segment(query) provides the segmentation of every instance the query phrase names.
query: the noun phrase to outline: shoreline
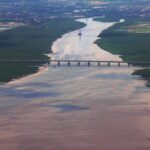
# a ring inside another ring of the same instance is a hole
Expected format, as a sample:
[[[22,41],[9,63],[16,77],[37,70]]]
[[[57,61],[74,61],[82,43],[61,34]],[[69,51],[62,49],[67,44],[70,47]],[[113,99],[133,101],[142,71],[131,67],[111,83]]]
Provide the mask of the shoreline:
[[[76,20],[82,23],[86,23],[87,25],[87,26],[81,29],[82,34],[81,36],[77,36],[79,31],[77,30],[72,32],[68,34],[68,33],[63,35],[62,38],[58,38],[53,44],[52,49],[53,53],[48,55],[50,57],[54,59],[72,59],[74,60],[81,59],[88,60],[86,59],[93,60],[97,59],[102,60],[116,60],[120,61],[122,60],[120,56],[118,55],[114,55],[98,46],[97,45],[95,42],[96,41],[99,39],[98,35],[108,28],[112,27],[117,22],[101,22],[93,20],[95,18],[90,18],[86,19],[85,18]],[[70,37],[70,41],[69,39]],[[88,39],[89,37],[89,41]],[[87,50],[88,48],[88,52]]]
[[[35,59],[44,60],[42,59],[47,59],[49,58],[43,54],[45,54],[49,53],[51,49],[50,48],[53,42],[67,32],[75,30],[85,26],[85,24],[77,22],[72,18],[68,18],[64,19],[55,19],[51,20],[45,24],[40,28],[39,28],[35,26],[33,27],[29,25],[30,26],[24,26],[12,29],[11,31],[9,30],[2,32],[0,32],[1,43],[0,52],[1,59],[17,59],[22,60]],[[0,64],[0,71],[1,69],[0,78],[0,82],[2,83],[6,83],[11,81],[14,79],[18,79],[32,74],[37,72],[38,70],[38,66],[40,66],[43,64],[37,64],[36,66],[28,64],[19,64],[15,65],[11,64]],[[13,34],[13,38],[11,38],[12,36]],[[3,37],[7,37],[6,39]]]
[[[41,72],[41,76],[37,73],[35,77],[31,76],[25,80],[23,80],[9,86],[2,87],[1,94],[1,103],[2,113],[7,111],[5,114],[0,117],[1,123],[0,129],[3,131],[0,137],[3,146],[7,149],[17,150],[16,149],[23,146],[26,149],[43,149],[47,150],[50,146],[54,150],[62,149],[62,148],[67,150],[74,149],[99,150],[99,146],[106,150],[118,150],[123,149],[121,150],[146,149],[150,148],[149,137],[149,120],[147,116],[149,115],[149,89],[144,84],[143,80],[133,77],[132,74],[135,68],[131,67],[110,68],[102,67],[98,68],[90,67],[76,67],[76,69],[72,67],[58,68],[48,67],[42,68],[43,70],[48,69],[46,73]],[[85,34],[86,39],[85,40],[89,42],[87,38],[91,39],[91,35]],[[74,36],[68,36],[71,41]],[[86,30],[84,34],[90,32]],[[6,125],[6,131],[5,129],[3,125]],[[90,51],[91,47],[86,50]],[[82,41],[84,45],[84,37]],[[74,33],[77,37],[77,32]]]
[[[132,21],[121,19],[117,24],[110,28],[105,30],[102,34],[99,35],[100,38],[101,36],[101,40],[98,39],[95,43],[100,47],[101,47],[114,54],[120,55],[123,60],[123,61],[130,62],[149,62],[150,58],[150,52],[148,51],[149,47],[148,48],[150,37],[147,33],[143,33],[137,32],[131,28],[133,26],[135,29],[137,25],[138,26],[139,23],[137,21],[136,26]],[[148,87],[150,87],[150,68],[148,65],[147,67],[139,66],[142,69],[137,70],[132,74],[140,76],[140,78],[147,82],[145,85]],[[96,20],[98,21],[101,19],[100,18]],[[141,24],[143,24],[142,21]]]
[[[42,74],[48,70],[48,68],[47,64],[45,64],[41,67],[39,67],[38,71],[35,73],[25,76],[21,78],[12,80],[13,81],[8,82],[9,85],[14,84],[24,83],[24,82],[32,80],[32,79],[41,74]],[[67,33],[66,33],[59,38],[54,41],[51,48],[52,49],[52,53],[46,54],[49,58],[52,57],[54,57],[55,53],[57,53],[57,51],[55,51],[55,45],[58,41],[62,39],[68,35],[75,32],[75,33],[78,32],[79,29],[76,30],[72,31],[71,31]],[[81,23],[86,23],[81,19],[77,19],[79,20],[75,20]],[[105,30],[110,27],[109,25],[109,27],[105,28],[107,27],[104,28],[103,26],[104,29],[98,33],[96,34],[99,34]],[[85,29],[83,28],[87,27],[87,23],[86,26],[80,29]],[[112,23],[111,26],[112,26],[116,23]],[[96,40],[95,38],[95,42],[98,38],[98,36]],[[99,21],[94,21],[97,22]],[[93,44],[95,44],[94,42]]]
[[[42,74],[48,70],[48,66],[47,65],[49,64],[43,64],[43,65],[39,67],[36,73],[30,74],[26,76],[20,77],[22,78],[14,79],[12,80],[6,83],[6,84],[11,85],[11,84],[24,83],[24,82],[32,80],[33,78],[41,74]],[[57,40],[61,38],[65,35],[71,33],[69,32],[73,32],[74,31],[70,31],[62,35],[53,42],[52,41],[52,45],[53,47],[53,45]],[[48,54],[43,54],[49,57],[50,59],[50,57],[53,53],[53,51],[51,50],[50,53]],[[80,29],[83,29],[81,28],[74,30],[76,31]],[[78,22],[80,21],[76,20],[74,20]],[[51,49],[53,48],[51,46],[50,50]],[[82,23],[81,21],[80,23]]]
[[[43,74],[44,73],[48,70],[48,67],[46,63],[45,65],[43,65],[40,67],[39,68],[37,72],[26,76],[22,77],[18,79],[13,79],[15,80],[10,81],[7,83],[5,84],[10,85],[14,84],[25,83],[27,81],[29,81],[38,76],[39,75]]]

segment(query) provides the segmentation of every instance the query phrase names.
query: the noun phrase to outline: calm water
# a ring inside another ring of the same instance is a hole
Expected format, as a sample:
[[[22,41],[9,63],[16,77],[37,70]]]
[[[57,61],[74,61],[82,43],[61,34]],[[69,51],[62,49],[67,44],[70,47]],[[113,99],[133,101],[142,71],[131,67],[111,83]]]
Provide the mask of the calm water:
[[[87,24],[87,26],[81,30],[82,34],[82,36],[78,36],[79,31],[78,30],[65,35],[61,38],[56,41],[53,45],[52,50],[54,53],[52,56],[53,59],[82,59],[87,60],[85,59],[94,60],[121,60],[118,55],[113,55],[110,53],[100,48],[95,44],[93,43],[97,40],[98,36],[101,32],[109,27],[110,27],[115,23],[102,23],[95,21],[94,21],[91,19],[79,19],[79,21]]]
[[[144,81],[135,76],[132,76],[133,71],[138,68],[119,67],[121,68],[113,67],[96,67],[50,67],[43,73],[36,76],[32,76],[0,87],[0,146],[2,150],[87,150],[150,150],[150,121],[149,117],[150,113],[150,91],[145,85]],[[112,23],[106,23],[96,22],[89,19],[86,27],[82,29],[83,35],[79,39],[78,31],[72,32],[63,36],[54,43],[53,48],[54,53],[53,58],[85,59],[120,60],[119,56],[115,56],[100,49],[93,43],[96,39],[99,32],[114,24]]]

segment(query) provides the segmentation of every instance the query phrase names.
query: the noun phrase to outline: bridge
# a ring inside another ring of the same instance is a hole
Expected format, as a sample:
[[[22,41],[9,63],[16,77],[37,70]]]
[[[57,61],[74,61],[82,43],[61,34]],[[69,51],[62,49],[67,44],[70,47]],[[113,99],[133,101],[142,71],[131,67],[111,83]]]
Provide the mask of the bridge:
[[[0,64],[5,63],[12,63],[10,64],[17,63],[15,64],[20,63],[21,63],[25,64],[23,63],[36,64],[48,64],[50,67],[50,65],[61,66],[72,66],[70,65],[79,66],[90,66],[94,64],[94,66],[109,66],[107,67],[115,66],[119,66],[117,67],[124,66],[145,66],[150,67],[150,62],[144,62],[138,61],[140,62],[131,61],[133,62],[117,61],[108,61],[92,60],[50,60],[52,59],[48,60],[8,60],[4,59],[6,60],[0,60]]]

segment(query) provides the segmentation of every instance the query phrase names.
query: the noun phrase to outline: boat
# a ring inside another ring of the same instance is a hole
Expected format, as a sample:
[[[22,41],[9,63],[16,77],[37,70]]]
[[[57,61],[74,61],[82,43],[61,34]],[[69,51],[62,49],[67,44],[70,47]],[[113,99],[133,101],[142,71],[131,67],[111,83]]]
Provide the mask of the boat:
[[[79,36],[83,36],[82,35],[81,29],[78,34]]]

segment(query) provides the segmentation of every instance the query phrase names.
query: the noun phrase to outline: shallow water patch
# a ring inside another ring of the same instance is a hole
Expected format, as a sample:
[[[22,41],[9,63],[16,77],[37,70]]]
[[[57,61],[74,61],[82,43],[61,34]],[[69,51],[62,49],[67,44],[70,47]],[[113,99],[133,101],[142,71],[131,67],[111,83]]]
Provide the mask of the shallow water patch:
[[[91,108],[80,106],[81,105],[69,104],[64,104],[66,103],[62,104],[63,103],[54,105],[44,104],[40,104],[40,106],[47,107],[53,107],[58,109],[62,112],[78,111],[83,110],[87,110]]]
[[[6,96],[14,97],[18,96],[17,97],[23,98],[27,98],[32,99],[37,98],[52,97],[56,97],[60,95],[60,93],[56,92],[49,91],[43,92],[45,91],[39,91],[28,89],[22,90],[18,90],[14,88],[3,88],[1,91],[2,94]]]

